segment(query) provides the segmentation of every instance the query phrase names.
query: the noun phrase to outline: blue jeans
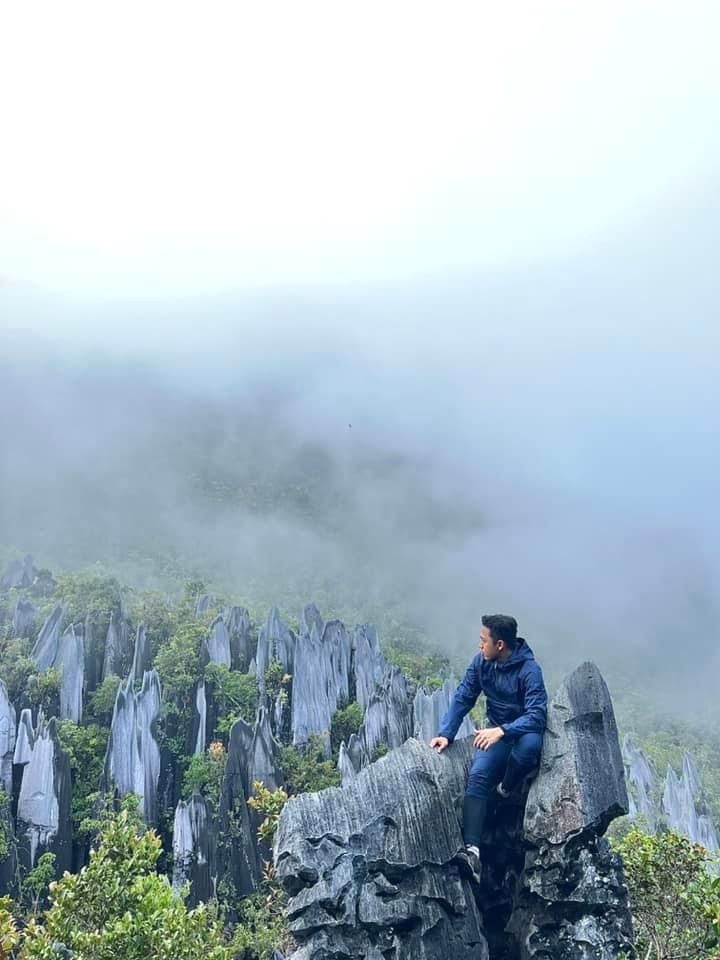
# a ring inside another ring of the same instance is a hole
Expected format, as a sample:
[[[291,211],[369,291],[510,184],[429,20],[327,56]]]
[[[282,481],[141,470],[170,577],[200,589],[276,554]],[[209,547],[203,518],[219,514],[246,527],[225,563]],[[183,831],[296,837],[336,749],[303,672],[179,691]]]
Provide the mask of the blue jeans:
[[[543,739],[541,734],[527,733],[512,743],[508,743],[505,739],[501,739],[487,750],[477,749],[468,777],[466,794],[479,799],[488,797],[497,784],[502,781],[506,789],[513,790],[524,777],[539,765]]]

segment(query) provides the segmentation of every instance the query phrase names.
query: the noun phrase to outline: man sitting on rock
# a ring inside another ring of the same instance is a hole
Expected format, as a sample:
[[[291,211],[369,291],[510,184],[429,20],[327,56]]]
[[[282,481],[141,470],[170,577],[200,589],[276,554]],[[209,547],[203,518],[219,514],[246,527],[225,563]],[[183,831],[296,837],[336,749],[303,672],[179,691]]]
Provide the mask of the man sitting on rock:
[[[547,695],[541,669],[525,640],[517,635],[517,621],[513,617],[499,614],[483,616],[480,634],[480,653],[474,657],[454,694],[437,736],[431,740],[431,746],[442,752],[453,740],[465,715],[471,710],[481,692],[485,694],[488,727],[475,732],[473,743],[477,751],[469,772],[463,808],[463,832],[467,856],[474,878],[478,880],[480,868],[479,850],[490,793],[494,789],[505,799],[539,764],[547,711]]]

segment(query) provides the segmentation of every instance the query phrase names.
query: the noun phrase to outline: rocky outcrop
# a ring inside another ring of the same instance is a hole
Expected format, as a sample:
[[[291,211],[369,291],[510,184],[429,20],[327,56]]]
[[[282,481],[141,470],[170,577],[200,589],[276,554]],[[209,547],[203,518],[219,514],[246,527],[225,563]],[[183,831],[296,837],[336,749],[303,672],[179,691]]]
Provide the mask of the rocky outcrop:
[[[72,844],[72,829],[70,817],[71,789],[70,767],[68,757],[60,747],[55,726],[55,719],[51,718],[48,724],[42,723],[37,733],[29,762],[24,767],[17,808],[18,840],[22,863],[31,869],[43,852],[53,852],[56,856],[56,867],[58,875],[71,868]]]
[[[518,941],[521,960],[550,957],[571,960],[592,956],[598,960],[615,960],[620,953],[632,951],[632,926],[621,864],[602,835],[613,819],[628,812],[628,800],[615,719],[609,692],[597,666],[585,662],[564,680],[549,707],[540,773],[529,790],[523,826],[527,852],[516,902],[508,928]]]
[[[144,673],[142,687],[139,693],[135,693],[131,680],[119,687],[116,698],[105,762],[105,780],[107,785],[114,785],[121,796],[134,792],[141,798],[140,811],[149,825],[157,822],[157,794],[160,771],[160,752],[155,736],[155,727],[160,713],[161,699],[160,680],[155,670]]]
[[[365,711],[376,688],[382,681],[389,669],[389,665],[381,652],[376,628],[368,623],[355,628],[353,638],[353,649],[354,671],[356,690],[356,699]]]
[[[30,601],[19,599],[16,605],[11,624],[13,636],[20,638],[29,638],[34,634],[36,622],[37,614],[35,607]]]
[[[351,642],[343,624],[334,620],[323,627],[322,634],[318,633],[318,619],[314,618],[309,632],[302,632],[297,639],[294,654],[294,671],[292,687],[292,711],[291,715],[292,743],[297,746],[304,746],[313,735],[323,737],[326,755],[330,755],[330,729],[333,715],[338,707],[348,704],[350,692]]]
[[[57,605],[46,619],[40,631],[31,653],[39,670],[44,672],[54,665],[57,654],[64,611],[62,605]]]
[[[258,886],[261,874],[261,868],[254,826],[251,822],[247,801],[252,784],[250,780],[249,758],[252,748],[254,734],[252,728],[241,719],[234,723],[230,732],[219,817],[217,854],[219,876],[227,881],[238,897],[244,897],[253,892]]]
[[[60,675],[60,719],[68,719],[79,724],[82,717],[85,657],[81,625],[77,633],[72,623],[62,635],[59,641],[56,657],[53,665]]]
[[[28,707],[22,710],[18,725],[13,758],[13,764],[18,765],[24,765],[30,762],[35,739],[35,735],[33,727],[31,710]]]
[[[282,620],[277,607],[273,607],[269,613],[268,618],[259,635],[256,656],[256,670],[260,691],[264,690],[265,684],[265,673],[273,660],[278,660],[283,666],[286,672],[292,675],[295,645],[296,640],[295,635]]]
[[[289,896],[288,913],[290,928],[299,945],[294,960],[370,957],[397,960],[402,957],[487,957],[490,938],[493,960],[613,960],[622,952],[632,955],[631,921],[621,867],[602,835],[612,819],[628,809],[616,727],[608,691],[596,666],[585,663],[563,682],[549,709],[542,767],[531,787],[523,817],[523,803],[528,789],[507,801],[493,800],[483,843],[483,877],[481,887],[472,889],[459,868],[461,804],[467,770],[473,754],[471,739],[457,740],[440,756],[420,741],[410,740],[354,776],[346,786],[291,798],[280,819],[274,851],[277,873]],[[492,928],[501,916],[503,928]]]
[[[19,589],[30,587],[34,583],[37,572],[34,566],[32,555],[26,555],[24,559],[12,561],[0,577],[0,590]]]
[[[291,933],[300,945],[294,960],[316,958],[425,958],[488,958],[480,914],[469,881],[461,875],[455,856],[463,845],[458,814],[471,753],[469,744],[458,741],[441,757],[424,744],[411,740],[364,770],[347,786],[291,798],[281,816],[273,852],[278,876],[290,896],[287,911]]]
[[[655,776],[654,771],[648,759],[644,753],[629,736],[625,736],[623,743],[623,756],[625,764],[626,781],[629,788],[629,815],[632,820],[642,819],[644,828],[653,834],[658,827],[658,811],[654,802],[653,795],[655,788]]]
[[[190,887],[186,903],[190,906],[196,906],[199,902],[209,900],[215,895],[216,865],[216,838],[212,823],[212,809],[206,800],[195,792],[189,801],[180,801],[175,812],[173,832],[173,864],[172,883],[173,889],[178,895],[187,883]]]
[[[452,680],[447,680],[441,687],[431,692],[421,686],[417,689],[413,703],[413,736],[417,739],[427,743],[437,735],[442,718],[448,710],[456,685]],[[463,720],[455,739],[462,739],[473,734],[475,725],[467,715]]]
[[[16,711],[9,699],[5,682],[0,678],[0,784],[6,795],[11,796],[13,785],[13,774],[12,770],[16,739]]]
[[[224,619],[219,615],[211,624],[209,634],[203,642],[203,652],[205,662],[220,664],[230,668],[231,662],[230,637]]]
[[[215,605],[215,599],[213,596],[205,594],[198,594],[196,598],[195,607],[195,612],[196,616],[202,616],[209,612]]]
[[[128,621],[121,615],[113,615],[109,624],[106,638],[102,674],[102,680],[111,675],[119,677],[128,677],[131,665],[131,659],[133,651],[130,639],[130,631]]]
[[[230,639],[231,664],[232,668],[243,672],[247,672],[252,658],[252,626],[247,609],[237,606],[231,606],[222,612]]]
[[[194,754],[204,754],[207,743],[207,704],[205,682],[202,681],[197,684],[195,702],[196,714],[197,732],[195,737]]]
[[[144,624],[140,624],[137,629],[132,663],[130,673],[130,679],[133,683],[141,681],[145,672],[149,670],[151,665],[151,651]]]

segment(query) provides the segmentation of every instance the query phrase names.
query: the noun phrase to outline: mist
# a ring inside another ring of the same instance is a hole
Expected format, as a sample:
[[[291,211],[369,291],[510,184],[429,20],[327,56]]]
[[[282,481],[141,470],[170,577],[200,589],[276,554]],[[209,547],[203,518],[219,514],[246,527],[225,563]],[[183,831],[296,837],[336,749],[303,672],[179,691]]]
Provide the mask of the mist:
[[[411,617],[439,647],[459,659],[472,654],[482,612],[511,612],[539,656],[555,670],[590,655],[605,669],[637,677],[680,710],[711,700],[719,668],[720,572],[716,549],[719,526],[718,376],[717,183],[708,183],[599,238],[576,255],[512,269],[429,275],[412,284],[290,288],[165,302],[78,301],[12,286],[1,292],[5,349],[0,364],[0,409],[3,413],[0,489],[0,542],[4,554],[29,550],[44,567],[72,569],[102,562],[134,586],[163,586],[163,566],[206,579],[209,588],[232,596],[280,603],[299,594],[366,619],[380,606]]]

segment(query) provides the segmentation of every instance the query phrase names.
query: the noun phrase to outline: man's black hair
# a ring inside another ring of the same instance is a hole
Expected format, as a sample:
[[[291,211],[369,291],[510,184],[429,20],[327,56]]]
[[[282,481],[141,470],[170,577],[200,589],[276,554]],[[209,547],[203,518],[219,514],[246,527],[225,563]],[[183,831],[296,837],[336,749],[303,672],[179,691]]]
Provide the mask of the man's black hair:
[[[517,631],[518,625],[516,619],[511,616],[499,614],[492,615],[483,615],[481,619],[483,625],[489,630],[492,637],[496,644],[499,640],[503,640],[507,648],[511,650],[515,648],[517,641]]]

